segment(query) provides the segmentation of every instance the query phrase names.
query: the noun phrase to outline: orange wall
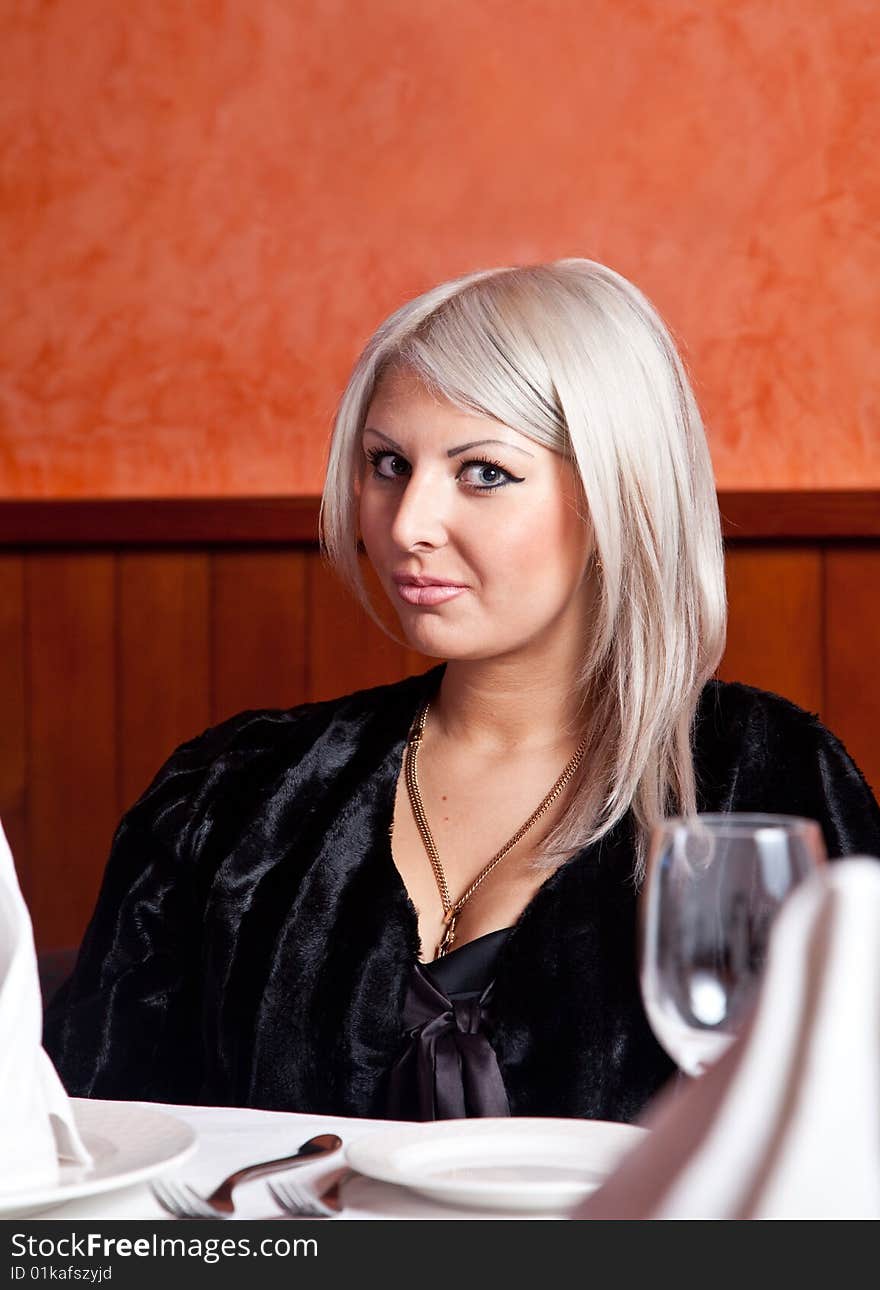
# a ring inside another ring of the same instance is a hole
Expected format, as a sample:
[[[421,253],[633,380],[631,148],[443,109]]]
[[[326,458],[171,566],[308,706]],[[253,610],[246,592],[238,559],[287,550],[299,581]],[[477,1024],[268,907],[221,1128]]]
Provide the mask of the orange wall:
[[[643,285],[687,345],[722,487],[880,486],[880,283],[876,0],[450,0],[66,0],[60,4],[0,0],[0,56],[8,65],[0,111],[0,245],[5,283],[0,302],[0,494],[27,496],[317,492],[332,409],[353,358],[373,327],[404,298],[445,277],[482,266],[582,254],[605,260]]]

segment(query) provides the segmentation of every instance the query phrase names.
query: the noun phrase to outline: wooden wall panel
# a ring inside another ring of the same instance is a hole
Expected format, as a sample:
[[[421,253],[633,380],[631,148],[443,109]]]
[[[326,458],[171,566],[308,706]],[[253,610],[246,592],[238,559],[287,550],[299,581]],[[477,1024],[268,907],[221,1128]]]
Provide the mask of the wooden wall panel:
[[[19,555],[0,555],[0,818],[15,859],[16,867],[23,889],[29,889],[29,851],[26,818],[28,767],[25,658],[24,653],[24,561]]]
[[[718,674],[725,680],[737,680],[781,694],[809,710],[819,713],[823,706],[822,554],[817,547],[774,547],[757,545],[727,549],[727,577],[729,620],[727,648]]]
[[[212,718],[215,722],[246,708],[289,707],[305,700],[307,693],[307,662],[306,555],[297,551],[242,551],[212,555],[212,620],[211,627],[213,683]]]
[[[844,742],[880,799],[880,549],[865,546],[832,550],[826,554],[825,581],[826,695],[824,711],[827,723]]]
[[[316,552],[308,558],[308,584],[310,701],[327,699],[363,688],[393,682],[411,672],[412,652],[390,638],[374,623],[336,576],[321,560]],[[362,559],[361,570],[374,604],[394,629],[396,625],[384,594],[366,560]]]
[[[41,949],[78,942],[93,903],[115,825],[175,745],[235,711],[254,706],[288,706],[305,699],[327,698],[424,670],[436,662],[395,643],[362,613],[321,560],[315,547],[91,552],[11,551],[0,559],[0,811],[15,851]],[[823,546],[800,541],[779,545],[751,542],[727,549],[731,634],[720,674],[780,692],[820,716],[845,742],[874,787],[880,787],[880,669],[880,548],[874,543]],[[368,569],[364,570],[379,607],[396,626],[392,612]]]
[[[0,497],[0,547],[19,549],[24,547],[195,548],[314,547],[317,541],[320,497],[288,495],[257,496],[235,495],[223,497],[56,498],[52,500]],[[717,489],[723,535],[732,542],[789,540],[815,544],[825,539],[867,539],[880,537],[880,487],[789,491],[780,489],[743,490]]]
[[[116,740],[114,556],[76,553],[30,555],[27,560],[26,593],[30,755],[28,809],[31,871],[39,879],[31,883],[28,896],[38,945],[42,949],[79,940],[90,915],[120,809]]]
[[[119,687],[117,738],[120,792],[123,808],[134,802],[175,747],[203,730],[211,722],[210,581],[209,556],[175,552],[135,552],[119,555],[117,565],[117,652]]]

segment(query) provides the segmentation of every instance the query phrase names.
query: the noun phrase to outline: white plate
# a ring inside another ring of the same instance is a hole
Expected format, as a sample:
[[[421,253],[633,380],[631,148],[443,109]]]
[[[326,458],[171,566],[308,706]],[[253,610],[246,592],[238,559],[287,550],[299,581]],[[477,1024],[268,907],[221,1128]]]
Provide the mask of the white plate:
[[[87,1167],[62,1163],[59,1183],[21,1193],[0,1194],[0,1217],[35,1213],[80,1197],[101,1193],[147,1180],[188,1158],[196,1148],[196,1134],[190,1126],[162,1110],[126,1102],[99,1101],[71,1098],[75,1122],[93,1159],[92,1165]]]
[[[647,1131],[628,1124],[589,1120],[516,1117],[434,1121],[363,1135],[345,1149],[349,1163],[358,1173],[410,1188],[434,1199],[458,1205],[529,1211],[565,1209],[573,1205],[596,1188],[628,1152],[643,1139]]]

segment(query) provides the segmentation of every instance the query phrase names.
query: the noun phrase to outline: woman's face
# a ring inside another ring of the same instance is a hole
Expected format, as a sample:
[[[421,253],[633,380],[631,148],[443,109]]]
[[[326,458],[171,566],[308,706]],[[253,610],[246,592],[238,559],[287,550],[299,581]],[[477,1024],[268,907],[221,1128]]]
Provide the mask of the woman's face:
[[[392,368],[379,382],[364,422],[360,484],[360,525],[366,551],[413,647],[428,656],[449,659],[485,659],[551,648],[566,636],[583,645],[584,580],[591,549],[591,536],[577,512],[578,484],[575,470],[559,455],[500,422],[460,410],[445,399],[437,400],[409,370]]]

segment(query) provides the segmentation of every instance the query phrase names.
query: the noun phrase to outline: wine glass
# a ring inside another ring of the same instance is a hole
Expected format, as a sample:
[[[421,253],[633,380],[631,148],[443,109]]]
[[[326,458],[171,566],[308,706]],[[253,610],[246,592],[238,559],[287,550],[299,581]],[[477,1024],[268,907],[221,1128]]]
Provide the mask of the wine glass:
[[[730,813],[671,818],[652,830],[646,882],[640,898],[640,984],[648,1019],[657,1039],[681,1069],[693,1077],[702,1074],[732,1042],[755,1003],[774,917],[794,886],[818,870],[827,859],[821,828],[814,820],[782,815]]]

